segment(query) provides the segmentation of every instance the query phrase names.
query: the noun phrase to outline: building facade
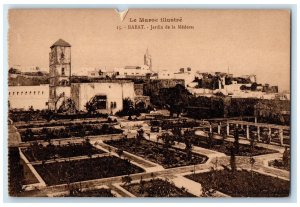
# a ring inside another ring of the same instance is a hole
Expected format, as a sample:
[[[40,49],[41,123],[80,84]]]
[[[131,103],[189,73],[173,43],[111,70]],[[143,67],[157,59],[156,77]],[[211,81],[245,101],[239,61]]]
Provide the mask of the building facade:
[[[49,86],[50,85],[46,84],[45,85],[29,86],[9,86],[8,90],[9,106],[10,109],[25,110],[29,110],[30,108],[36,110],[41,110],[46,109],[48,108],[49,94]]]
[[[129,81],[118,81],[107,81],[91,83],[75,83],[71,84],[71,98],[75,103],[77,110],[82,111],[87,111],[86,104],[91,101],[95,100],[98,102],[97,106],[97,110],[101,113],[114,114],[119,111],[123,109],[123,100],[127,98],[134,101],[135,96],[134,83]]]

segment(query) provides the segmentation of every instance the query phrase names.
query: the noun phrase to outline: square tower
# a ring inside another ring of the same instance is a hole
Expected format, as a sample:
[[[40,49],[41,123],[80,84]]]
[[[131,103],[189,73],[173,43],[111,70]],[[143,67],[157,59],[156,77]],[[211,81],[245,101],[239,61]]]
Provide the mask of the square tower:
[[[49,54],[49,73],[50,77],[49,90],[49,109],[53,110],[57,109],[56,105],[60,98],[65,96],[66,95],[64,91],[68,91],[70,90],[71,70],[71,45],[67,42],[61,39],[60,39],[54,43],[50,48],[51,48],[51,52]]]

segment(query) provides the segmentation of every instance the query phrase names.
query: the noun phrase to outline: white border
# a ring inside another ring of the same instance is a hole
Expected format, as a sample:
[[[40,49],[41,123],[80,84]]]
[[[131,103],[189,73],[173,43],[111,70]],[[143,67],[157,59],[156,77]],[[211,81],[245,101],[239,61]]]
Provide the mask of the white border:
[[[173,4],[183,4],[179,7],[187,8],[187,4],[196,4],[200,3],[224,7],[234,7],[237,5],[229,5],[234,4],[252,6],[254,6],[250,4],[258,4],[257,7],[262,4],[269,4],[281,6],[277,4],[297,4],[297,11],[299,11],[299,5],[297,0],[259,0],[245,1],[233,0],[229,1],[215,0],[204,0],[200,1],[190,0],[184,0],[178,1],[172,1]],[[29,0],[25,3],[34,4],[38,4],[42,6],[42,4],[57,4],[51,6],[58,7],[60,3],[65,5],[70,3],[70,0],[42,0],[44,1],[36,0]],[[143,6],[142,4],[156,4],[156,6],[159,4],[165,4],[169,2],[165,0],[161,0],[145,1],[141,2],[137,0],[130,0],[121,3],[126,4],[139,4],[137,5],[130,5],[129,7]],[[297,108],[299,102],[298,97],[299,89],[299,85],[298,81],[294,81],[294,88],[292,92],[292,99],[295,99],[293,109],[295,113],[294,116],[295,121],[299,114],[295,110]],[[1,55],[0,58],[3,67],[2,76],[3,84],[0,85],[0,95],[1,101],[8,97],[4,93],[4,87],[7,81],[3,79],[7,77],[3,72],[7,71],[4,66],[5,66],[3,60],[7,61],[5,56]],[[3,29],[3,23],[6,17],[3,16],[4,4],[25,4],[24,0],[2,0],[1,19],[1,26]],[[120,1],[110,0],[109,3],[102,2],[95,0],[86,0],[78,2],[77,6],[80,6],[80,4],[107,4],[111,5],[120,3]],[[1,116],[0,117],[1,129],[3,129],[0,143],[4,150],[5,145],[5,141],[6,137],[4,135],[6,124],[3,123],[7,121],[4,116]],[[150,206],[154,205],[150,203],[145,204],[137,203],[127,203],[134,201],[129,199],[121,202],[128,202],[126,203],[122,203],[122,206],[139,206],[144,205]],[[40,204],[36,203],[32,204],[33,203],[2,203],[6,206],[35,206]],[[216,203],[207,203],[203,204],[195,203],[190,203],[187,205],[193,206],[205,205],[206,206],[216,206],[220,204]],[[164,199],[160,199],[163,205],[172,206],[186,205],[178,200],[179,203],[173,203],[169,204],[165,203]],[[3,189],[7,184],[3,182],[2,178],[0,183],[2,190],[0,190],[1,202],[3,202]],[[5,37],[2,32],[1,45],[3,49],[7,43]],[[75,200],[72,206],[77,206],[88,205],[79,202],[83,200]],[[0,108],[3,115],[6,108],[5,103],[3,100],[1,105],[0,103]],[[3,170],[3,159],[6,155],[4,153],[0,153],[0,160]],[[63,204],[44,203],[41,205],[49,206],[57,205],[62,206]],[[222,206],[226,206],[241,205],[238,203],[233,204],[225,202]],[[122,10],[128,7],[125,5],[114,5],[121,10]],[[6,176],[6,172],[0,169],[0,174],[3,179]],[[108,206],[120,205],[117,203],[106,203],[101,205],[110,205]],[[282,206],[283,204],[276,201],[277,203],[270,204],[273,206]],[[243,203],[242,206],[253,206],[254,204],[251,203]],[[295,80],[299,80],[299,71],[296,77],[291,77]],[[89,206],[99,206],[99,204],[95,203],[90,203]],[[245,202],[246,199],[237,199],[237,202]],[[294,153],[292,158],[298,158],[298,153]],[[296,125],[294,125],[296,131],[294,131],[294,135],[298,134]],[[34,202],[34,199],[29,200],[27,198],[25,202]],[[297,31],[299,27],[299,20],[297,17]],[[288,206],[296,206],[296,202],[291,204],[288,204]],[[267,205],[266,203],[255,204],[255,205]],[[299,187],[299,179],[297,179],[297,187]],[[297,53],[297,60],[299,57],[299,53]],[[297,143],[297,149],[299,144],[299,140]],[[64,200],[60,200],[60,202],[64,203]],[[75,0],[71,3],[77,3]],[[251,202],[252,201],[248,199],[247,202]],[[205,202],[214,202],[213,200]],[[188,200],[182,201],[185,202],[189,202]],[[298,43],[295,45],[297,49]],[[170,7],[174,7],[171,4]],[[294,70],[298,70],[295,67]],[[152,5],[147,6],[152,7]]]

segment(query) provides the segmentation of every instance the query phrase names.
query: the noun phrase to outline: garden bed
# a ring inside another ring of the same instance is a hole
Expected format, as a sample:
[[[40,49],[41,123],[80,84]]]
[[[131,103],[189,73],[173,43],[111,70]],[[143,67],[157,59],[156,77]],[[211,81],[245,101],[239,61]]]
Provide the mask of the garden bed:
[[[177,187],[173,184],[165,180],[159,179],[152,179],[149,181],[141,181],[137,183],[121,186],[131,193],[138,197],[196,197],[185,190],[187,189],[181,188],[181,189]]]
[[[231,151],[230,150],[233,145],[233,142],[227,141],[225,140],[223,141],[219,139],[212,139],[212,144],[209,146],[208,142],[205,140],[209,138],[207,138],[202,136],[196,136],[198,137],[194,137],[190,140],[193,145],[212,150],[217,151],[223,153],[227,155],[231,155]],[[252,151],[250,144],[241,144],[240,142],[238,153],[237,151],[236,156],[254,156],[268,154],[274,153],[278,153],[278,151],[256,146],[255,145]]]
[[[132,164],[127,160],[126,160],[111,156],[104,156],[106,157],[84,159],[71,161],[59,162],[48,163],[44,164],[34,165],[34,167],[46,183],[49,186],[89,180],[105,178],[118,176],[132,174],[144,172],[143,169]]]
[[[36,143],[29,147],[21,149],[23,153],[30,162],[46,160],[63,158],[70,157],[82,156],[87,155],[85,156],[90,156],[94,154],[98,154],[105,153],[105,151],[103,151],[94,147],[88,142],[84,142],[80,144],[69,143],[68,145],[57,145],[49,144],[46,146],[36,144]]]
[[[33,110],[29,111],[10,111],[9,113],[9,117],[12,121],[16,122],[20,122],[22,121],[26,122],[31,121],[46,121],[55,120],[68,119],[72,120],[77,119],[96,118],[107,118],[109,114],[92,113],[94,114],[88,113],[84,113],[80,112],[75,114],[71,114],[55,113],[53,111],[45,110]]]
[[[136,155],[144,158],[153,162],[161,165],[165,168],[170,168],[191,165],[198,164],[202,164],[206,162],[208,158],[206,156],[197,154],[192,152],[192,157],[188,160],[186,152],[180,149],[175,148],[171,148],[165,149],[162,144],[143,139],[138,142],[134,139],[120,139],[118,140],[113,140],[105,141],[105,143],[122,150]]]
[[[243,171],[232,171],[225,169],[226,170],[213,171],[191,175],[187,175],[186,177],[197,182],[201,184],[204,189],[212,189],[216,190],[233,197],[285,197],[289,196],[290,182],[285,180],[251,171],[241,170]]]
[[[290,171],[290,164],[289,162],[286,164],[285,165],[282,159],[275,159],[277,160],[273,160],[268,163],[269,165],[269,166],[283,170]]]
[[[123,130],[114,128],[114,127],[107,124],[97,125],[83,125],[79,123],[80,124],[75,124],[71,126],[68,126],[60,128],[44,128],[36,130],[28,129],[24,131],[20,132],[21,138],[23,142],[39,140],[43,140],[47,141],[53,139],[61,139],[65,138],[78,137],[93,136],[98,135],[115,134],[119,134],[123,132]]]
[[[54,127],[58,126],[58,127],[75,126],[79,124],[82,125],[91,125],[107,123],[112,123],[107,120],[100,121],[98,120],[93,121],[95,120],[88,121],[80,120],[81,121],[71,122],[66,122],[58,121],[50,122],[32,123],[23,124],[19,125],[18,123],[17,128],[20,129],[35,128],[50,127]]]

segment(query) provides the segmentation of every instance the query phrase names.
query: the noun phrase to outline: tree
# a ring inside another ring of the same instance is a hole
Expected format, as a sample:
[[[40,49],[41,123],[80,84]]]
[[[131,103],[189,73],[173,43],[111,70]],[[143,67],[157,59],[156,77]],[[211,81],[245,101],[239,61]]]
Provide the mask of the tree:
[[[283,157],[282,158],[283,164],[285,167],[289,167],[290,165],[290,151],[286,145],[284,152],[283,153]]]
[[[121,158],[121,157],[123,154],[123,150],[121,149],[117,149],[116,152],[120,158]]]
[[[8,74],[21,74],[21,70],[20,72],[19,70],[14,68],[10,68],[8,72],[10,73]]]
[[[140,194],[144,194],[145,188],[145,181],[143,180],[143,176],[141,176],[139,186],[139,192]]]
[[[123,177],[122,178],[122,182],[129,188],[131,181],[132,183],[132,178],[128,175]]]
[[[207,142],[208,148],[211,148],[213,145],[213,132],[208,132]]]
[[[212,197],[216,191],[215,189],[217,188],[217,179],[216,177],[217,169],[213,167],[212,166],[210,170],[209,181],[206,185],[202,185],[202,196],[205,197]]]
[[[175,127],[171,130],[173,135],[174,135],[174,139],[179,142],[182,141],[182,137],[183,135],[182,134],[181,127]]]
[[[236,127],[234,131],[234,147],[235,153],[238,153],[239,151],[239,129]]]
[[[174,145],[174,140],[173,136],[168,133],[164,132],[160,137],[161,140],[162,138],[163,144],[163,148],[167,150],[173,145]]]
[[[123,114],[129,116],[128,119],[129,120],[130,120],[133,118],[130,116],[134,115],[134,106],[132,100],[129,98],[125,98],[123,101]]]
[[[186,138],[185,139],[185,143],[186,147],[185,148],[187,159],[188,160],[190,161],[192,157],[192,145],[189,137],[188,137]]]
[[[236,170],[236,156],[235,155],[236,151],[234,147],[231,147],[230,150],[230,164],[232,172],[235,172]]]
[[[253,156],[250,156],[249,160],[251,168],[251,173],[253,171],[253,167],[255,163],[255,158],[254,160]],[[253,179],[253,175],[252,173],[252,177]]]
[[[194,138],[192,137],[194,132],[191,130],[186,130],[184,134],[185,151],[186,153],[187,160],[189,160],[190,161],[192,157],[192,148],[193,148],[191,140]]]
[[[255,136],[253,135],[254,136],[250,136],[250,148],[252,154],[254,152],[254,148],[256,143],[255,142]]]
[[[141,141],[144,137],[144,131],[141,127],[138,131],[137,135],[136,136],[136,140],[137,144],[140,144]]]
[[[112,149],[110,146],[108,147],[109,155],[110,157]]]
[[[222,136],[222,144],[224,145],[227,135],[225,130],[222,130],[222,134],[221,132]]]
[[[148,112],[147,111],[145,102],[141,101],[139,102],[135,105],[135,107],[136,111],[140,113]]]
[[[179,84],[178,83],[175,87],[166,89],[167,90],[160,91],[160,96],[170,112],[170,116],[173,116],[173,114],[177,114],[177,118],[183,112],[184,108],[188,105],[189,101],[189,99],[192,95],[185,87]]]
[[[63,113],[72,114],[76,113],[78,110],[76,108],[75,102],[70,98],[68,98],[64,100],[60,106],[58,110],[59,113]],[[90,107],[92,106],[87,106]],[[92,110],[91,108],[90,110]]]
[[[258,84],[255,82],[254,81],[251,85],[251,91],[255,91],[257,88]]]

